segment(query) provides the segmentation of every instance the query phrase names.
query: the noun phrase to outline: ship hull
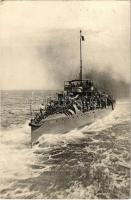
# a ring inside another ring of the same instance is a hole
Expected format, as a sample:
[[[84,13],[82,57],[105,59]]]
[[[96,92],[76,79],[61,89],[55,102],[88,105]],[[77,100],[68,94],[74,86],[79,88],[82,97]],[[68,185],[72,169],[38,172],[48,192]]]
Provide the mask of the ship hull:
[[[83,112],[79,112],[70,116],[62,115],[55,114],[54,116],[50,118],[50,117],[42,121],[41,124],[37,125],[38,126],[31,124],[31,138],[32,144],[36,143],[36,142],[41,135],[46,134],[53,133],[51,134],[58,133],[65,133],[70,131],[76,128],[79,128],[92,123],[97,119],[102,118],[108,114],[113,110],[111,109],[113,108],[109,107],[105,109],[101,109],[91,110],[87,112],[81,113]]]

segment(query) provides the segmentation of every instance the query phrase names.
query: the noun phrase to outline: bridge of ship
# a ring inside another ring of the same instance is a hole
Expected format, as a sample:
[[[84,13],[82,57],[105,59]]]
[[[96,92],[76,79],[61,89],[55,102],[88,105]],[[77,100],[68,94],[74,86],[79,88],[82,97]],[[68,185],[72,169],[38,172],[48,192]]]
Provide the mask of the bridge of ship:
[[[83,92],[89,90],[92,86],[93,88],[93,81],[88,79],[84,80],[80,81],[82,80],[77,80],[65,81],[64,84],[64,90],[68,92],[79,93],[81,93],[83,90]]]

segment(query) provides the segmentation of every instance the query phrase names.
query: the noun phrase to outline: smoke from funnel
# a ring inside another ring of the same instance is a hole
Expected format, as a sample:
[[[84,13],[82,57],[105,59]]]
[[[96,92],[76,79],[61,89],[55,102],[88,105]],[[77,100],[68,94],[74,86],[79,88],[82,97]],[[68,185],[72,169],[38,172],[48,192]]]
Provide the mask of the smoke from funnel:
[[[39,57],[43,63],[43,65],[46,70],[46,74],[48,77],[49,82],[54,80],[54,87],[62,89],[63,87],[63,82],[66,80],[75,79],[79,79],[80,61],[79,30],[59,30],[53,31],[53,33],[49,36],[47,41],[41,41],[41,45],[37,45],[37,53]],[[96,82],[97,86],[109,92],[113,93],[114,96],[127,96],[128,92],[128,83],[123,79],[122,74],[119,69],[113,68],[116,64],[115,62],[113,63],[109,62],[107,66],[107,62],[109,59],[109,54],[111,61],[113,56],[111,53],[109,48],[108,57],[104,57],[108,53],[104,54],[104,48],[107,48],[103,46],[102,47],[97,44],[95,39],[95,44],[94,44],[90,35],[86,38],[82,43],[83,61],[83,77],[92,79]],[[92,37],[98,37],[99,33],[95,33],[94,36],[91,32]],[[93,49],[90,42],[91,40],[95,48],[95,52]],[[96,51],[99,47],[99,52],[97,53]],[[100,55],[101,51],[101,56],[98,57],[98,53]]]

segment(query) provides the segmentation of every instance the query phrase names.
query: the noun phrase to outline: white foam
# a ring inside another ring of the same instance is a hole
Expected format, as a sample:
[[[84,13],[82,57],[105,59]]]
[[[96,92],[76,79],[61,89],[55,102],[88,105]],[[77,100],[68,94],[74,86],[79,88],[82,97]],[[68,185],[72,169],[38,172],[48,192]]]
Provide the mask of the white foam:
[[[56,133],[52,134],[51,133],[49,134],[43,134],[39,139],[40,144],[55,145],[55,144],[58,145],[60,143],[65,143],[65,144],[70,141],[71,142],[72,140],[72,142],[82,138],[86,136],[80,131],[81,130],[75,129],[67,133],[63,134],[54,134]]]
[[[0,150],[0,175],[1,183],[0,190],[3,186],[4,185],[8,185],[12,180],[23,179],[32,176],[32,171],[30,165],[35,162],[35,159],[33,155],[33,149],[30,148],[30,142],[29,144],[30,138],[28,126],[28,124],[27,123],[22,127],[24,128],[19,128],[15,127],[11,129],[7,130],[4,130],[0,132],[0,143],[1,141]]]
[[[129,106],[129,102],[125,101],[121,101],[123,102],[118,102],[114,111],[113,111],[108,115],[106,116],[102,119],[98,119],[92,124],[88,126],[86,126],[82,129],[81,130],[81,131],[86,132],[100,131],[111,127],[114,125],[130,120],[130,113]]]

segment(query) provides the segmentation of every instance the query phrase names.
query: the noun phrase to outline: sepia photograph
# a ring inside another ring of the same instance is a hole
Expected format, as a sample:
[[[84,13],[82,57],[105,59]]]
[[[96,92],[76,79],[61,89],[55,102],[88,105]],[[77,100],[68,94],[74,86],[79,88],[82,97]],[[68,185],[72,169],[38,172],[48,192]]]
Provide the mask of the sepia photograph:
[[[74,1],[36,1],[7,1],[5,0],[0,3],[0,199],[130,199],[130,193],[130,76],[130,1],[123,0],[119,1],[114,0]]]

